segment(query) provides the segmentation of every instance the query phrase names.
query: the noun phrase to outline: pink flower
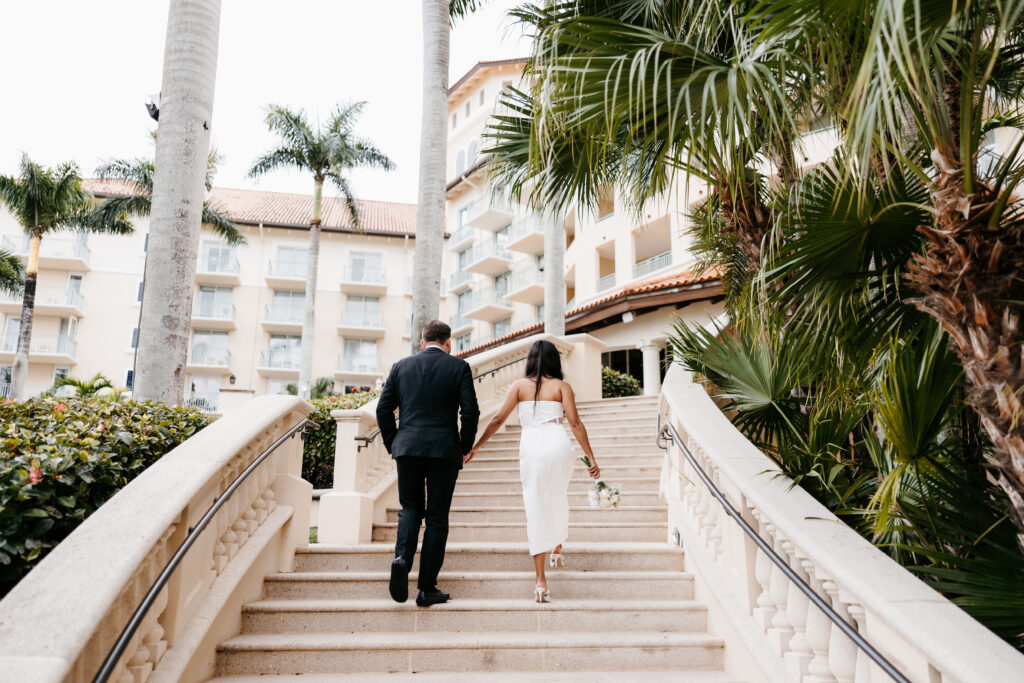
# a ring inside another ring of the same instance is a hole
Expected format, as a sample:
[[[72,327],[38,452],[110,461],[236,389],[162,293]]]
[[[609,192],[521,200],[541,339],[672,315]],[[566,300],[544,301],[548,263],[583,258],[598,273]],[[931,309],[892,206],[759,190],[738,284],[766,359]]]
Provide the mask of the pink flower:
[[[29,470],[29,484],[35,484],[42,480],[42,472],[39,468],[35,467],[31,467]]]
[[[59,403],[54,406],[54,411],[57,412],[61,413],[66,411],[67,409],[67,405],[63,403]]]
[[[6,406],[13,405],[14,403],[13,399],[9,398],[6,398],[2,403],[2,405]]]

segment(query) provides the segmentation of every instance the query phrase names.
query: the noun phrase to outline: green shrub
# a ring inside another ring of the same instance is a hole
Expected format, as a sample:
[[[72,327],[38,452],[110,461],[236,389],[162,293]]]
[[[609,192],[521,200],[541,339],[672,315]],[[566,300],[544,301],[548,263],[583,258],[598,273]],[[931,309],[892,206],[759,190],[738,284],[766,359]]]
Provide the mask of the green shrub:
[[[608,367],[602,367],[602,398],[608,398],[638,396],[642,393],[642,388],[640,382],[630,375],[620,372]]]
[[[91,398],[66,398],[42,397],[19,403],[7,400],[0,403],[0,596],[6,594],[33,566],[96,509],[159,458],[212,421],[199,411],[149,402],[114,402]]]
[[[332,488],[337,426],[331,415],[332,410],[359,408],[379,396],[377,391],[369,391],[311,400],[315,410],[308,418],[321,426],[317,431],[308,430],[304,439],[304,451],[302,477],[311,483],[315,489]]]

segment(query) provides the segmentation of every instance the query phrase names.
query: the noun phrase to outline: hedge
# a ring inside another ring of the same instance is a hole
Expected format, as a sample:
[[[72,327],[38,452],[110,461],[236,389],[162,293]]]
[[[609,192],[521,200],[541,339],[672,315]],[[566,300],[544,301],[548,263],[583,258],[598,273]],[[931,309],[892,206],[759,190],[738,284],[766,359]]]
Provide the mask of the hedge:
[[[114,402],[93,398],[66,398],[44,397],[16,403],[8,399],[0,403],[0,596],[6,594],[29,570],[97,508],[158,459],[211,422],[211,418],[194,409],[171,407],[155,402]]]
[[[638,396],[642,393],[642,388],[640,382],[630,375],[620,372],[608,367],[602,367],[602,398],[608,398]]]
[[[371,391],[329,397],[310,401],[316,408],[309,418],[321,427],[313,432],[312,428],[306,432],[305,437],[302,478],[311,483],[315,489],[328,489],[333,487],[333,479],[337,425],[331,414],[332,410],[359,408],[377,397],[379,392]]]

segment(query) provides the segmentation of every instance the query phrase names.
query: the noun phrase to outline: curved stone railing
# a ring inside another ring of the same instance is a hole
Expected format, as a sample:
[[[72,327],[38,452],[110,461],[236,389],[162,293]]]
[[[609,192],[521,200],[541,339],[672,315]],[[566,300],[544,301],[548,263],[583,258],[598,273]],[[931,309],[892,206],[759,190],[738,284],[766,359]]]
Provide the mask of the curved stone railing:
[[[880,551],[787,478],[779,475],[778,467],[738,432],[704,390],[684,369],[673,365],[666,378],[659,401],[662,424],[671,423],[692,456],[739,514],[825,603],[912,682],[928,683],[1021,681],[1024,656]],[[727,515],[673,441],[669,442],[661,479],[661,494],[668,503],[670,536],[685,548],[686,567],[695,575],[696,598],[709,605],[709,629],[726,638],[726,669],[746,680],[844,682],[886,681],[891,679],[806,597]]]
[[[332,416],[338,421],[333,489],[320,495],[318,510],[318,542],[328,544],[368,543],[372,537],[372,524],[386,521],[387,509],[398,507],[397,477],[393,462],[377,434],[376,400],[358,409],[333,411]],[[539,339],[547,339],[557,346],[561,354],[565,376],[573,384],[578,400],[600,399],[601,393],[600,354],[605,345],[589,335],[579,334],[560,338],[550,335],[537,335],[512,342],[468,358],[473,375],[481,414],[481,427],[498,410],[509,384],[523,376],[525,359],[531,346]]]
[[[303,421],[313,407],[292,396],[263,396],[228,414],[172,450],[104,504],[61,543],[0,602],[0,680],[33,682],[90,681],[133,613],[183,539],[237,476],[291,427]],[[240,632],[241,604],[260,598],[265,574],[291,570],[295,549],[308,543],[311,485],[301,479],[302,443],[298,436],[285,442],[253,470],[200,535],[152,606],[109,679],[121,683],[203,680],[213,675],[216,643]]]

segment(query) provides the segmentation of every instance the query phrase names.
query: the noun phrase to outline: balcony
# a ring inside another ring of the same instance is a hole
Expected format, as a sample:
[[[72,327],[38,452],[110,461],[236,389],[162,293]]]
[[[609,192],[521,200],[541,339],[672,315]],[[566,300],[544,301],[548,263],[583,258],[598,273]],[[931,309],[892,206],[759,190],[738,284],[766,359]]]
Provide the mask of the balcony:
[[[462,292],[469,288],[473,279],[473,274],[464,270],[458,270],[450,275],[450,286],[449,291],[454,294],[457,294]]]
[[[39,267],[62,270],[83,271],[89,271],[90,250],[85,242],[77,237],[62,237],[44,236],[40,244]],[[29,237],[25,234],[20,243],[16,245],[15,240],[5,236],[0,242],[0,246],[19,255],[22,259],[27,259],[29,248]]]
[[[475,238],[475,230],[471,227],[467,225],[460,228],[453,233],[449,239],[449,249],[453,251],[459,251],[473,242]]]
[[[219,371],[223,374],[230,374],[230,352],[227,348],[216,347],[201,343],[192,347],[188,358],[187,369],[191,371],[207,371],[212,370]]]
[[[449,325],[451,329],[451,333],[453,337],[464,333],[472,329],[473,321],[460,314],[455,314],[450,317]]]
[[[509,316],[513,311],[513,305],[506,300],[502,294],[497,293],[492,289],[474,291],[469,304],[464,312],[465,317],[477,320],[491,322]]]
[[[74,365],[76,361],[77,343],[75,339],[70,338],[65,335],[57,336],[37,335],[33,334],[30,345],[29,362],[70,365]],[[12,335],[12,338],[6,339],[0,349],[0,361],[13,361],[17,348],[17,337]]]
[[[602,292],[615,287],[616,283],[616,277],[615,273],[611,273],[611,274],[601,277],[597,281],[597,292]]]
[[[235,307],[231,302],[200,301],[193,307],[191,321],[191,328],[222,330],[232,330],[236,328],[235,319]]]
[[[528,328],[543,324],[543,320],[535,318],[513,324],[509,330],[500,334],[493,335],[474,341],[473,346],[482,346],[504,337],[522,332]],[[543,328],[539,327],[534,333],[539,334],[543,332]]]
[[[356,294],[383,295],[387,293],[387,286],[386,273],[383,268],[362,266],[349,266],[343,269],[340,285],[341,292]]]
[[[536,268],[530,268],[512,273],[505,298],[510,301],[534,305],[544,302],[544,274]]]
[[[299,291],[305,291],[308,267],[305,261],[272,260],[268,263],[268,267],[265,279],[267,285],[272,288]]]
[[[380,357],[370,358],[363,356],[348,357],[344,354],[339,354],[337,368],[334,374],[336,379],[343,380],[349,379],[362,380],[375,380],[382,375],[383,366]]]
[[[78,317],[83,316],[83,307],[84,299],[82,293],[76,290],[42,288],[37,290],[35,298],[35,316]],[[20,315],[24,293],[17,293],[0,293],[0,312],[12,315]]]
[[[514,216],[512,206],[505,198],[498,197],[483,196],[468,206],[466,226],[492,231],[498,230],[509,224]]]
[[[200,257],[197,267],[195,278],[196,284],[205,285],[220,285],[237,286],[241,284],[240,277],[240,264],[238,259],[233,257],[226,258],[212,253]]]
[[[261,351],[257,368],[258,373],[264,377],[287,378],[298,378],[301,361],[301,352],[298,346],[289,348],[280,348]]]
[[[219,413],[219,395],[208,395],[190,394],[185,400],[185,407],[191,408],[195,408],[205,413]]]
[[[357,309],[342,309],[337,329],[339,336],[345,337],[380,338],[384,337],[386,332],[383,321],[383,317],[380,311],[365,311]]]
[[[509,230],[509,240],[505,247],[512,251],[534,255],[544,252],[544,227],[536,217],[528,216],[516,221]]]
[[[672,256],[671,251],[666,251],[662,253],[649,258],[635,264],[633,268],[633,278],[639,278],[645,276],[653,272],[672,265]]]
[[[276,306],[266,306],[261,324],[265,331],[273,333],[294,334],[301,334],[304,316],[304,309],[298,309],[294,307]]]
[[[508,269],[513,259],[512,254],[506,249],[493,242],[480,244],[473,248],[470,254],[468,263],[465,267],[466,271],[492,277]]]

